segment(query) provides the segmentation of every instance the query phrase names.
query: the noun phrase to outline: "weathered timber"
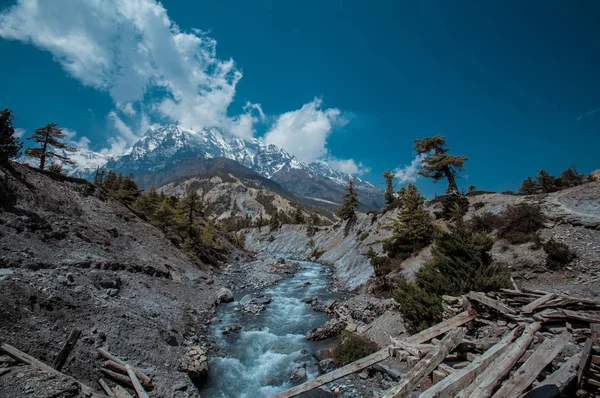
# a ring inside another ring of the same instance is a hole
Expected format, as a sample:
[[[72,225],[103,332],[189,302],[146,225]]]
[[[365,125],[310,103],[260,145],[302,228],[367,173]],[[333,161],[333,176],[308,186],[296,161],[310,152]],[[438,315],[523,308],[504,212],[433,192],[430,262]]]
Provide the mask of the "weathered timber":
[[[560,353],[571,338],[571,334],[565,330],[559,337],[554,340],[546,339],[512,376],[509,380],[507,380],[493,396],[495,398],[505,398],[518,396],[523,391],[534,381],[542,370]]]
[[[425,391],[421,394],[420,398],[451,397],[457,392],[465,388],[472,383],[476,376],[483,372],[489,365],[508,350],[512,341],[523,329],[523,327],[519,327],[514,329],[499,342],[473,361],[440,382]]]
[[[465,336],[466,332],[466,328],[459,328],[449,332],[435,349],[431,351],[413,368],[404,377],[399,384],[390,389],[384,396],[384,398],[396,398],[407,397],[421,381],[433,371]]]
[[[109,397],[115,397],[114,393],[108,385],[104,380],[105,379],[100,378],[98,381],[98,382],[102,388]]]
[[[553,385],[557,387],[561,392],[576,378],[577,374],[577,368],[579,364],[581,357],[581,352],[574,355],[558,369],[550,375],[542,382],[530,391],[535,391],[536,389],[541,388],[547,385]]]
[[[115,386],[113,390],[116,398],[133,398],[130,393],[120,386]]]
[[[97,348],[98,352],[107,360],[104,364],[104,366],[122,373],[126,375],[126,363],[119,358],[102,348]],[[145,374],[140,370],[136,368],[134,368],[137,377],[141,381],[145,388],[152,389],[154,388],[150,377]]]
[[[546,303],[555,297],[554,293],[549,293],[545,295],[536,299],[528,304],[522,307],[521,312],[529,314],[529,313],[533,313],[537,308]]]
[[[148,394],[146,392],[142,386],[135,373],[133,369],[130,365],[126,365],[126,370],[138,397],[139,398],[149,398]]]
[[[488,307],[492,308],[505,315],[516,315],[517,311],[514,308],[510,307],[498,300],[493,299],[487,296],[481,292],[471,292],[466,296],[470,299],[478,302]]]
[[[106,398],[106,396],[99,394],[95,393],[92,388],[78,381],[72,377],[64,374],[50,366],[27,354],[8,344],[5,343],[0,346],[0,348],[12,357],[48,373],[59,375],[66,377],[76,382],[80,387],[83,393],[90,395],[95,398]]]
[[[585,371],[589,363],[593,344],[592,340],[588,338],[585,343],[583,349],[581,353],[581,358],[578,366],[577,379],[577,386],[581,386],[582,379]]]
[[[9,368],[4,367],[0,368],[0,376],[2,376],[10,372],[10,368]]]
[[[438,365],[438,369],[446,373],[447,374],[453,374],[457,370],[448,365],[443,363],[441,363]]]
[[[595,364],[600,364],[600,355],[592,355],[591,358],[591,362]]]
[[[480,397],[482,398],[491,396],[495,388],[504,378],[509,373],[512,368],[527,349],[532,340],[534,335],[542,326],[538,323],[533,323],[528,326],[520,337],[513,343],[505,354],[496,359],[493,363],[489,365],[487,369],[477,376],[471,385],[459,392],[456,397],[466,398],[467,397],[476,398]]]
[[[112,360],[104,361],[104,367],[121,373],[125,375],[127,374],[126,365],[122,365]],[[137,369],[133,368],[135,373],[137,377],[145,388],[152,389],[154,388],[150,378],[142,372]]]
[[[71,332],[56,358],[55,359],[52,364],[52,367],[59,371],[61,370],[78,340],[81,334],[81,330],[76,328],[71,331]]]
[[[432,383],[435,384],[439,383],[442,380],[448,375],[448,373],[438,370],[434,370],[432,373]]]
[[[575,311],[563,309],[547,309],[543,311],[534,315],[534,319],[544,321],[549,320],[553,321],[558,320],[571,320],[590,323],[596,323],[600,322],[600,315],[598,312],[594,313],[579,311]]]
[[[394,346],[388,346],[377,352],[345,366],[315,378],[285,391],[276,394],[271,398],[284,398],[296,396],[333,381],[359,371],[384,360],[390,357]],[[411,336],[406,339],[407,343],[420,344],[460,326],[474,319],[477,315],[466,312],[462,312],[454,317],[435,325],[430,328]]]
[[[590,325],[591,329],[591,338],[592,340],[594,345],[600,345],[600,323],[594,323]]]
[[[102,368],[101,370],[105,375],[107,377],[111,379],[116,382],[133,387],[133,385],[130,378],[126,375],[110,370],[111,369]]]

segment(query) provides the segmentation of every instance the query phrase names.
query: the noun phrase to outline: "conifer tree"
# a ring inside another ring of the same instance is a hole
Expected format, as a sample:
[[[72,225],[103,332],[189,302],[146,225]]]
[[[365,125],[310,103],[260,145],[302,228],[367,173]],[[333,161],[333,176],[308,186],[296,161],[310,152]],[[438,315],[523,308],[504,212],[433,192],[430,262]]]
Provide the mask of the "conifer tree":
[[[279,215],[279,211],[277,210],[276,209],[274,213],[271,217],[269,224],[271,230],[274,230],[280,227]]]
[[[456,174],[464,170],[464,163],[469,157],[448,154],[449,149],[445,147],[446,143],[446,138],[439,135],[415,140],[414,148],[419,155],[426,155],[422,160],[421,170],[419,170],[418,174],[427,178],[431,178],[435,182],[440,180],[446,178],[448,182],[447,193],[456,195],[460,194],[456,182]]]
[[[384,177],[386,188],[384,192],[384,200],[385,204],[389,206],[390,205],[394,202],[395,198],[394,191],[394,186],[393,182],[394,174],[390,171],[392,170],[386,170],[382,175],[382,177]]]
[[[48,171],[58,174],[62,174],[63,172],[63,168],[61,164],[57,163],[53,163],[49,166]]]
[[[193,224],[194,225],[196,216],[203,216],[201,199],[196,190],[192,190],[180,201],[180,206],[186,217],[186,222],[188,229],[191,233]]]
[[[25,152],[26,155],[39,159],[40,161],[39,169],[44,171],[48,158],[56,158],[67,164],[73,164],[69,157],[57,153],[56,150],[62,150],[66,152],[73,152],[76,150],[61,141],[66,137],[63,131],[56,123],[50,123],[33,131],[35,133],[26,139],[32,140],[41,146],[37,148],[27,148]]]
[[[519,189],[518,190],[519,193],[524,195],[528,195],[535,194],[537,190],[537,184],[533,181],[531,177],[528,176],[525,180],[523,180]]]
[[[0,110],[0,164],[6,163],[10,159],[18,156],[23,144],[19,142],[18,138],[15,135],[13,124],[14,117],[9,109]]]
[[[542,168],[539,172],[535,180],[536,186],[540,189],[545,193],[556,192],[559,188],[557,179],[544,170]]]
[[[559,180],[559,184],[561,188],[567,188],[577,186],[583,184],[585,178],[583,174],[577,173],[574,165],[562,171]]]
[[[154,214],[156,220],[159,227],[163,233],[166,233],[167,227],[174,223],[176,215],[176,213],[166,200],[162,200],[159,205]]]
[[[394,258],[405,259],[412,253],[430,244],[433,239],[434,229],[430,213],[424,209],[424,198],[418,190],[415,185],[411,183],[406,188],[402,187],[398,193],[398,199],[401,209],[393,223],[391,228],[393,232],[389,240],[384,243],[384,249],[390,258]]]
[[[297,224],[302,224],[306,221],[301,207],[299,206],[297,207],[296,207],[293,218],[294,218],[294,222]]]
[[[357,195],[355,191],[354,184],[354,180],[348,180],[348,183],[345,189],[346,193],[342,196],[342,204],[338,207],[337,212],[338,216],[344,220],[350,219],[355,215],[355,211],[358,204]]]

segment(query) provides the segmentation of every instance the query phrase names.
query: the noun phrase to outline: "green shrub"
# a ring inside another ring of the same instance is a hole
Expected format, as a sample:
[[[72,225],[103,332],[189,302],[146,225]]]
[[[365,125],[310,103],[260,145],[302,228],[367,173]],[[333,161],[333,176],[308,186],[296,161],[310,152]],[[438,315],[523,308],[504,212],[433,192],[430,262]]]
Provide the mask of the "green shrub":
[[[376,277],[383,277],[387,275],[391,272],[399,269],[401,264],[403,260],[399,259],[393,259],[386,256],[375,256],[371,258],[371,263],[374,269]]]
[[[478,210],[484,207],[485,205],[485,203],[481,202],[477,202],[473,204],[473,208],[476,210]]]
[[[457,195],[449,195],[444,198],[442,202],[442,218],[448,220],[452,219],[454,215],[456,204],[460,210],[460,215],[463,216],[467,213],[469,207],[469,203],[468,199],[464,196],[456,194]]]
[[[367,238],[368,238],[369,234],[368,232],[363,232],[363,233],[359,235],[358,240],[362,242],[363,241]]]
[[[527,203],[521,203],[516,205],[508,206],[501,215],[502,228],[500,228],[499,237],[506,239],[513,244],[523,243],[535,240],[535,232],[542,228],[545,221],[545,217],[541,211],[541,206]]]
[[[549,239],[546,243],[543,244],[543,248],[547,255],[546,264],[550,269],[554,270],[558,270],[571,262],[576,258],[576,254],[565,244],[557,241],[553,239]]]
[[[393,297],[399,304],[401,313],[403,318],[403,322],[409,333],[416,333],[442,321],[443,310],[441,298],[436,294],[421,288],[414,282],[410,282],[402,279],[397,282],[396,288],[393,293]]]
[[[474,232],[484,232],[489,233],[501,226],[501,219],[498,215],[491,212],[484,212],[474,216],[468,221],[468,225],[470,229]]]
[[[355,333],[344,330],[341,335],[337,345],[336,346],[333,351],[333,357],[339,362],[343,364],[348,364],[371,354],[378,350],[377,344]]]

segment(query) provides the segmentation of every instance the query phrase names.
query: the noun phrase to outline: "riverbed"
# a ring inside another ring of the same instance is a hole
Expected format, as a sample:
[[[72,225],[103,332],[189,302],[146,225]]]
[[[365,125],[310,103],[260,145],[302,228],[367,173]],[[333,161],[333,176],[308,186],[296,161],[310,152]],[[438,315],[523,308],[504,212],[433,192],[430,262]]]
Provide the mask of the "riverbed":
[[[268,397],[301,382],[290,382],[290,373],[295,365],[306,363],[306,370],[309,378],[317,377],[316,360],[311,356],[316,350],[331,346],[332,342],[313,342],[305,340],[305,333],[321,325],[329,319],[324,313],[312,311],[309,305],[300,300],[316,296],[322,301],[326,302],[340,298],[340,293],[328,291],[327,267],[313,262],[292,260],[299,268],[296,274],[276,284],[254,292],[234,292],[235,302],[220,305],[216,315],[217,319],[210,327],[209,336],[220,349],[210,360],[208,382],[201,392],[203,397],[214,398],[249,398]],[[250,314],[240,311],[240,300],[248,294],[270,296],[273,300],[260,315]],[[328,396],[323,390],[316,390],[305,397],[323,397]],[[222,334],[229,326],[242,326],[240,331]]]

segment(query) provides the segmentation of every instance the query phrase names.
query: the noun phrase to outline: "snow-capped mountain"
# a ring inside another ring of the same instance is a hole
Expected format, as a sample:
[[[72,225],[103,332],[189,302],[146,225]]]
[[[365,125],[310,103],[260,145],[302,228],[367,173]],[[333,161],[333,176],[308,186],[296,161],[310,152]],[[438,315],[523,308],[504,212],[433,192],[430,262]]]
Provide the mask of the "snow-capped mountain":
[[[133,173],[139,177],[157,173],[168,176],[168,171],[184,159],[193,158],[202,158],[206,159],[224,157],[233,160],[265,177],[273,180],[295,194],[313,199],[338,202],[348,179],[354,178],[361,203],[367,208],[377,208],[382,206],[382,197],[381,190],[373,185],[349,174],[342,173],[333,169],[324,162],[316,162],[309,164],[302,163],[286,151],[274,145],[265,143],[257,139],[243,140],[214,128],[196,131],[171,124],[156,128],[152,128],[126,153],[118,157],[109,157],[91,152],[80,153],[75,160],[78,164],[67,169],[68,173],[89,179],[98,166],[124,173]]]

